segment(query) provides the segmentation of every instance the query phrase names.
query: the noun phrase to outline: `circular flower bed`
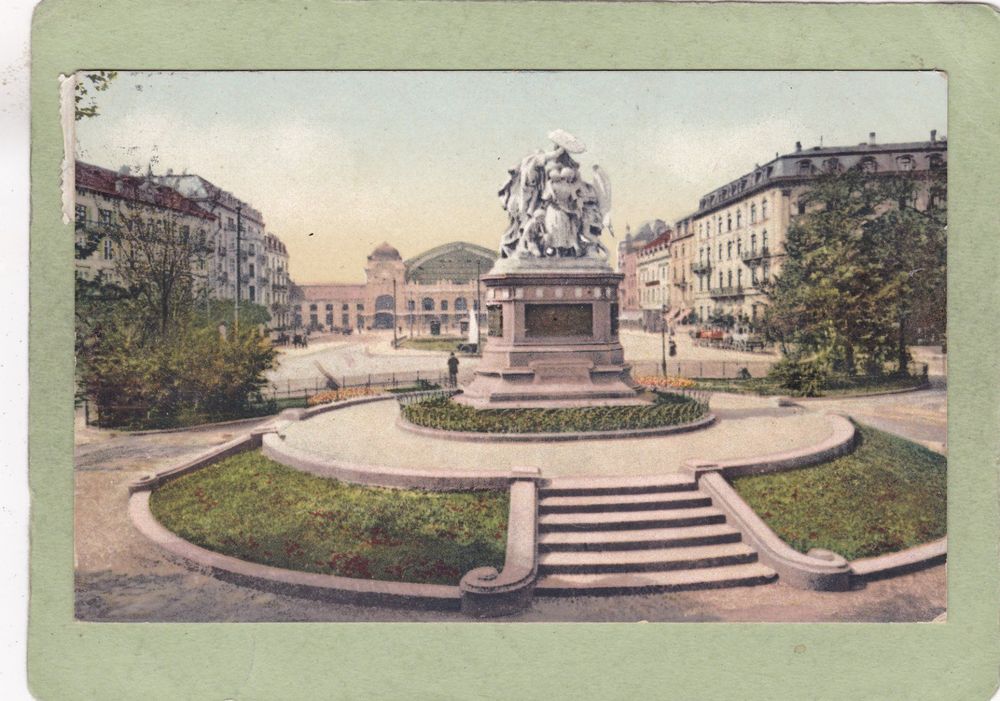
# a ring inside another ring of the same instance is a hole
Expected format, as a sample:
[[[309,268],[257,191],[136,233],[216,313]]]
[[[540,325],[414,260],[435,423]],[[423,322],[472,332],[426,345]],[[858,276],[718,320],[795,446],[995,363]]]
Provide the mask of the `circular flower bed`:
[[[477,409],[460,404],[442,396],[401,406],[403,417],[409,422],[418,426],[449,431],[491,433],[569,433],[643,429],[686,424],[698,420],[708,413],[707,403],[688,397],[670,393],[657,393],[651,403],[645,405],[568,408],[537,408]]]

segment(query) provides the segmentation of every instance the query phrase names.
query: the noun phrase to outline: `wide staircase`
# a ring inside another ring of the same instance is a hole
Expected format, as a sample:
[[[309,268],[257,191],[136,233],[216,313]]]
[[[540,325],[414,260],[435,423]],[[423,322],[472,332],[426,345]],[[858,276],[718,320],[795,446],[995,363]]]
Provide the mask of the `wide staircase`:
[[[538,535],[539,560],[535,595],[558,596],[632,594],[755,585],[775,581],[777,573],[758,562],[756,550],[741,541],[741,533],[726,522],[726,517],[698,487],[692,476],[671,475],[646,478],[613,479],[556,478],[540,489]]]

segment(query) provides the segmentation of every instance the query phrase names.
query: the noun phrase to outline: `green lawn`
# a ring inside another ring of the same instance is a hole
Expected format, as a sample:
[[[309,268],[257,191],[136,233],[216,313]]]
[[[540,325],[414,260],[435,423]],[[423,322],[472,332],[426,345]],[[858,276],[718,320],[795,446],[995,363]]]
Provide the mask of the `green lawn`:
[[[774,474],[738,478],[733,481],[734,488],[780,537],[797,550],[805,552],[812,548],[824,548],[838,553],[850,560],[893,552],[937,539],[946,534],[946,458],[909,441],[865,426],[860,426],[861,441],[853,453],[822,465]]]
[[[555,433],[649,428],[689,423],[708,413],[708,405],[688,397],[671,393],[657,393],[649,404],[636,406],[605,406],[601,407],[536,409],[532,408],[488,409],[478,410],[443,397],[439,397],[406,405],[402,409],[405,418],[416,425],[445,430],[490,433]]]
[[[359,486],[313,476],[281,465],[256,452],[242,453],[168,483],[154,491],[150,502],[153,514],[168,529],[199,546],[228,555],[271,566],[352,577],[427,583],[457,584],[464,572],[479,566],[503,567],[508,511],[507,492],[444,493]]]
[[[399,342],[398,347],[403,348],[423,350],[446,351],[444,352],[457,351],[458,344],[466,342],[466,338],[460,337],[429,336],[431,337],[417,337],[404,339]]]
[[[885,376],[876,378],[868,377],[833,377],[820,395],[831,397],[859,394],[873,394],[896,390],[920,387],[926,380],[921,376],[910,376],[904,377]],[[780,386],[777,381],[764,377],[745,380],[738,379],[706,378],[696,379],[696,388],[708,391],[771,396],[777,395],[794,396],[794,392]]]

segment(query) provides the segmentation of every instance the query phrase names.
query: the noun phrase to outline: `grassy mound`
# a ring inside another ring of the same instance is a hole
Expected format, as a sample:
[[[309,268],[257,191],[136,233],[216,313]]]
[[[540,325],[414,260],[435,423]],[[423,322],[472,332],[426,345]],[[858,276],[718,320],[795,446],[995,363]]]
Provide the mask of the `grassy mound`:
[[[477,409],[440,397],[410,404],[401,408],[404,416],[412,424],[443,430],[490,433],[559,433],[652,428],[690,423],[704,416],[708,411],[708,405],[693,398],[671,393],[658,393],[649,405],[543,409],[539,408]]]
[[[946,458],[909,441],[868,427],[860,427],[861,442],[853,453],[819,466],[774,474],[736,478],[733,487],[782,539],[801,553],[813,548],[824,548],[839,553],[849,560],[886,554],[938,539],[946,534]]]
[[[254,451],[238,455],[172,481],[154,491],[150,503],[153,514],[168,529],[199,546],[231,556],[271,566],[351,577],[426,583],[457,584],[463,574],[476,566],[502,567],[505,550],[508,507],[507,493],[495,492],[444,493],[357,486],[317,477],[281,465]]]

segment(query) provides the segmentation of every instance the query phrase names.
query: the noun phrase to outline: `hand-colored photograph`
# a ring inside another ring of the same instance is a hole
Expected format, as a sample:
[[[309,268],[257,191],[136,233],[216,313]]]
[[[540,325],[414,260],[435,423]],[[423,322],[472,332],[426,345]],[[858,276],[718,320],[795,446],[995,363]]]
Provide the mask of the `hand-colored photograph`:
[[[64,222],[75,230],[75,617],[90,622],[348,621],[551,622],[945,622],[947,617],[947,77],[936,71],[124,71],[81,70],[63,82]]]

